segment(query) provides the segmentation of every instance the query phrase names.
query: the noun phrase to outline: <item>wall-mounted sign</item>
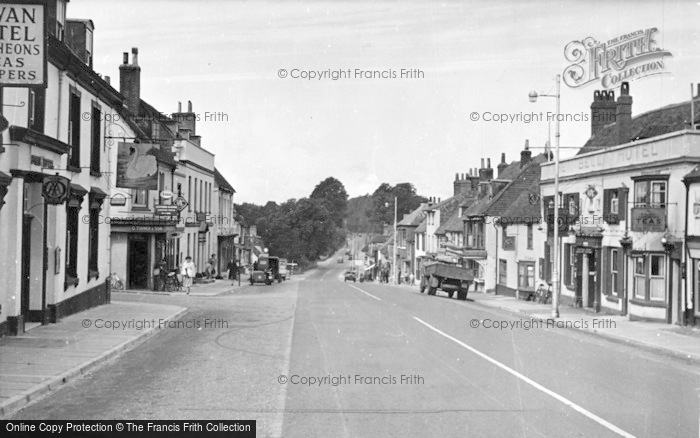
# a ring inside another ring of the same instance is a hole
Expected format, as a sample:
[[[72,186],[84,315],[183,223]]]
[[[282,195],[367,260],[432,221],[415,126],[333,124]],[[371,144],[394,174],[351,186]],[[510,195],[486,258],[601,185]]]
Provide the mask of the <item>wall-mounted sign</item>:
[[[47,204],[52,205],[56,205],[64,203],[68,196],[69,179],[57,175],[44,178],[42,189],[42,194]]]
[[[155,208],[155,214],[158,216],[167,216],[174,217],[178,216],[179,212],[179,211],[176,205],[156,205]]]
[[[46,18],[45,5],[19,1],[5,3],[0,6],[0,41],[2,41],[2,50],[0,58],[0,86],[30,87],[45,88],[47,83],[46,72]]]
[[[127,199],[125,195],[120,193],[117,193],[110,198],[110,205],[113,206],[124,206],[126,205],[126,201]]]
[[[631,230],[641,232],[664,232],[666,228],[666,212],[665,208],[631,208]]]
[[[158,190],[157,154],[159,150],[160,146],[156,144],[136,143],[118,143],[117,171],[117,179],[116,186],[122,188],[130,188],[142,190]]]
[[[175,200],[174,203],[178,208],[179,211],[181,211],[185,209],[188,205],[188,204],[187,200],[183,197],[182,196],[178,196]]]
[[[171,199],[174,195],[172,191],[168,190],[164,190],[160,192],[160,197],[164,199]]]

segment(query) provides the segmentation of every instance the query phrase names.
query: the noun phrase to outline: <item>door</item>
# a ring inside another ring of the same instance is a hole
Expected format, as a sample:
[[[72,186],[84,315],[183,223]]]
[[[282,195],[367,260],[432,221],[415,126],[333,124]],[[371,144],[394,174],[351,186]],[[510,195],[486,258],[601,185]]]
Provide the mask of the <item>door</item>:
[[[24,214],[23,218],[22,233],[21,266],[21,298],[20,313],[23,317],[23,321],[28,322],[30,292],[29,288],[31,271],[31,223],[33,216]]]
[[[148,243],[148,238],[145,236],[138,235],[136,236],[130,236],[128,248],[128,276],[128,287],[131,289],[143,289],[148,287],[148,278],[149,274],[148,269],[149,264]]]
[[[592,307],[597,306],[598,302],[596,295],[597,285],[597,262],[596,251],[594,251],[587,255],[588,259],[588,301],[588,307]]]

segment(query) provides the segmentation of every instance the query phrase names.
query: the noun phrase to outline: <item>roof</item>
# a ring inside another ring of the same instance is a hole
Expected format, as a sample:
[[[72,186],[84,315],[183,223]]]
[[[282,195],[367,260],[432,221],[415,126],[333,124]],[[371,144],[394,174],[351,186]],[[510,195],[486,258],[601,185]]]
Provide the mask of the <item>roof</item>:
[[[693,170],[684,176],[683,180],[686,182],[695,182],[700,181],[700,165],[697,165]]]
[[[467,210],[464,216],[488,216],[506,218],[507,223],[516,223],[529,222],[539,217],[539,199],[533,203],[531,199],[531,194],[539,194],[539,184],[541,173],[541,164],[546,161],[546,157],[543,153],[534,157],[529,164],[522,168],[518,165],[518,173],[507,185],[492,198],[484,197]]]
[[[422,214],[428,204],[422,204],[411,212],[404,216],[402,220],[397,223],[397,227],[406,227],[410,226],[412,227],[416,227],[420,224],[423,219],[423,215]]]
[[[629,137],[625,142],[630,142],[691,128],[690,118],[691,112],[691,101],[684,102],[670,105],[638,115],[632,118]],[[576,155],[595,151],[602,147],[610,147],[625,143],[618,143],[616,121],[605,126],[595,135],[591,136],[584,146],[578,151]],[[700,97],[696,96],[694,100],[696,108],[700,108]],[[695,125],[700,118],[700,111],[695,111]]]
[[[376,235],[371,239],[369,243],[382,243],[386,242],[389,236],[383,235]]]
[[[442,235],[449,231],[461,231],[463,228],[463,222],[459,214],[460,206],[463,206],[470,199],[472,204],[477,198],[477,191],[468,191],[470,192],[461,193],[447,200],[451,202],[442,209],[441,210],[441,223],[435,233],[437,235]]]
[[[228,182],[218,170],[216,167],[214,170],[214,176],[215,184],[218,185],[220,190],[223,190],[233,194],[234,193],[236,193],[235,189]]]

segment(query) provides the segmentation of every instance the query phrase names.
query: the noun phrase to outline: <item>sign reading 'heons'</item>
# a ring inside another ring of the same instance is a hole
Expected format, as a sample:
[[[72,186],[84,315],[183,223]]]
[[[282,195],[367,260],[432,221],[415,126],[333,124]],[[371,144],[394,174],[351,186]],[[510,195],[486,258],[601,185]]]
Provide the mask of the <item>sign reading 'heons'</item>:
[[[43,4],[24,3],[20,1],[0,5],[0,86],[46,87],[46,37],[45,8]]]

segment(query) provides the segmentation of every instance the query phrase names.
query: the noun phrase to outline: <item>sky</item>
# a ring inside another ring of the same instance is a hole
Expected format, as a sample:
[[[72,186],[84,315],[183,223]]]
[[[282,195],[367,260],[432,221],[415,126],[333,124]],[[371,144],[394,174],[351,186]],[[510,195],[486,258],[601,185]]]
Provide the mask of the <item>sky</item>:
[[[567,44],[590,37],[602,42],[643,29],[656,28],[653,45],[671,53],[663,58],[663,73],[630,81],[633,115],[690,99],[690,83],[700,82],[700,57],[698,41],[700,1],[487,1],[405,2],[347,1],[281,2],[158,0],[141,1],[73,0],[68,5],[67,18],[90,18],[95,23],[94,70],[109,77],[117,88],[122,53],[138,46],[142,98],[165,114],[176,112],[178,103],[191,101],[198,116],[197,134],[202,136],[202,147],[216,154],[216,166],[236,190],[235,201],[262,204],[309,196],[315,186],[330,175],[341,181],[351,197],[372,193],[382,183],[412,182],[421,196],[450,197],[455,174],[480,166],[480,158],[490,158],[494,168],[504,152],[508,162],[518,160],[526,139],[538,154],[555,127],[546,121],[547,112],[555,113],[556,99],[542,98],[530,104],[527,93],[555,94],[555,77],[573,63],[564,56]],[[572,118],[561,123],[561,158],[571,156],[590,137],[590,107],[595,89],[604,89],[600,81],[575,88],[561,83],[561,112]],[[494,114],[521,115],[520,120],[496,121]],[[543,113],[542,117],[525,123],[523,114]],[[376,71],[388,77],[367,77],[359,71]],[[300,76],[326,71],[325,77],[309,79]],[[401,77],[401,70],[414,71],[414,77]],[[330,78],[340,70],[346,74],[336,80]]]

